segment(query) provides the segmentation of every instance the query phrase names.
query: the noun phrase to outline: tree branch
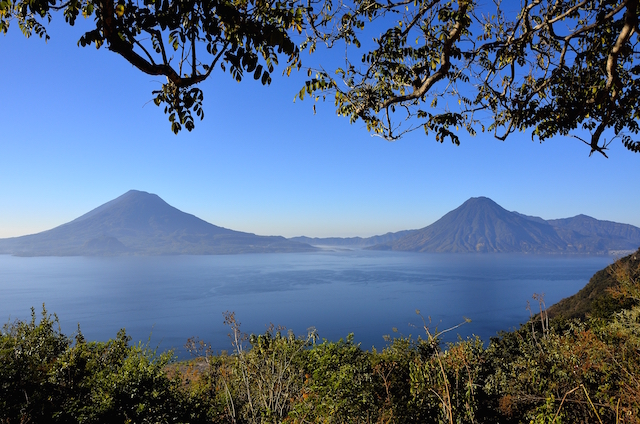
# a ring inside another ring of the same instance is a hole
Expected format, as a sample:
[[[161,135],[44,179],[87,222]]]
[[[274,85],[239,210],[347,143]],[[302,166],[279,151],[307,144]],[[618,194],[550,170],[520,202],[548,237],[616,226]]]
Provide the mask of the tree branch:
[[[428,92],[433,85],[445,77],[451,66],[450,62],[452,46],[459,38],[464,27],[461,19],[455,23],[453,27],[449,32],[447,39],[444,43],[440,57],[441,66],[436,72],[424,80],[422,84],[418,89],[407,95],[392,97],[383,102],[379,109],[385,109],[395,104],[407,101],[421,98]],[[461,0],[458,11],[459,15],[467,14],[468,2]]]

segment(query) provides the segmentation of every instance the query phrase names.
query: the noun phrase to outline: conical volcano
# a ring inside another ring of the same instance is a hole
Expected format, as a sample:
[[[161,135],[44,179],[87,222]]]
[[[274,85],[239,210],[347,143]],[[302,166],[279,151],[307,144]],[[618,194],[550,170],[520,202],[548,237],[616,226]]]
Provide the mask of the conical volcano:
[[[485,197],[470,198],[460,206],[429,226],[416,231],[391,243],[375,246],[379,250],[385,249],[406,251],[462,253],[473,252],[559,253],[567,250],[567,245],[550,224],[543,220],[507,211],[492,200]]]
[[[135,190],[131,190],[117,198],[104,204],[72,221],[55,228],[37,234],[0,240],[0,253],[30,256],[61,255],[109,255],[132,254],[150,255],[169,254],[213,254],[304,251],[314,250],[311,246],[276,236],[260,236],[219,227],[169,205],[157,195]]]

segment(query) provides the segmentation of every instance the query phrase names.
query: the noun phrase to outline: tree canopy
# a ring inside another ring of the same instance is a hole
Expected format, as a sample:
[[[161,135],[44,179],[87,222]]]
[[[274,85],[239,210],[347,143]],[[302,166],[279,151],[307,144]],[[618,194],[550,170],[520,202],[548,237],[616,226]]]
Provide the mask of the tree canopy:
[[[165,76],[167,81],[154,93],[156,105],[164,105],[174,132],[195,127],[193,114],[203,119],[201,84],[218,68],[240,82],[247,72],[267,86],[278,63],[283,62],[283,74],[302,69],[301,51],[328,48],[345,58],[345,66],[335,69],[321,67],[307,68],[309,78],[296,97],[334,100],[338,115],[348,116],[351,122],[363,121],[370,132],[392,141],[411,131],[422,130],[440,142],[447,139],[459,145],[461,130],[473,135],[484,130],[503,140],[516,131],[531,131],[532,138],[542,141],[559,135],[579,138],[591,151],[606,155],[609,144],[618,138],[630,152],[640,152],[638,130],[640,84],[638,0],[526,0],[516,9],[497,0],[490,6],[463,0],[177,0],[0,0],[0,30],[6,32],[14,20],[26,36],[35,34],[48,40],[46,26],[57,11],[73,26],[80,13],[86,18],[92,17],[96,26],[80,37],[79,45],[105,46],[145,73]],[[305,34],[296,43],[296,34]]]

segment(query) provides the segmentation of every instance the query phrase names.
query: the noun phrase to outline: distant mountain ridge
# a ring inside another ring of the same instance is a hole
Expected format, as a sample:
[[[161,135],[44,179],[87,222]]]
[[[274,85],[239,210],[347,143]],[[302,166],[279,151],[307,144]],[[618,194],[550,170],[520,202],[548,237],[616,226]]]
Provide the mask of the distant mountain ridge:
[[[367,248],[374,250],[389,250],[427,252],[467,253],[474,252],[499,253],[572,254],[607,254],[611,252],[632,251],[640,247],[640,228],[631,225],[602,221],[583,215],[565,219],[549,220],[508,211],[484,196],[470,199],[432,224],[392,241],[378,244]]]
[[[391,232],[384,234],[365,238],[359,237],[352,237],[342,238],[338,237],[316,238],[301,236],[288,239],[316,246],[354,247],[367,247],[375,245],[394,241],[416,230],[404,230],[397,232]]]
[[[292,241],[280,236],[260,236],[219,227],[169,205],[157,195],[135,190],[130,191],[65,224],[41,233],[19,237],[0,239],[0,253],[28,256],[118,255],[127,254],[150,255],[179,254],[215,254],[312,251],[316,249],[307,244]]]

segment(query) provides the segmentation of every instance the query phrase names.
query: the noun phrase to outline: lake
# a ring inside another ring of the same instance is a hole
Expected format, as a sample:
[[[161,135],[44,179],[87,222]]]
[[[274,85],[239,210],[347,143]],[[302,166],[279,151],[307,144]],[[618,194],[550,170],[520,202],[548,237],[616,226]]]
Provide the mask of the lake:
[[[232,350],[222,316],[223,311],[234,311],[245,332],[263,332],[270,323],[286,326],[302,336],[313,325],[322,339],[337,340],[352,332],[365,349],[385,347],[383,336],[396,328],[403,335],[419,335],[422,320],[414,313],[418,308],[425,318],[431,317],[432,328],[442,329],[461,323],[466,316],[473,321],[455,331],[462,336],[477,334],[486,341],[500,330],[509,330],[528,319],[527,301],[531,300],[534,311],[539,309],[531,298],[534,293],[544,293],[547,306],[580,290],[594,273],[613,262],[614,258],[597,256],[543,256],[500,254],[436,254],[328,249],[319,253],[255,254],[218,256],[92,257],[17,257],[0,255],[0,320],[28,319],[32,305],[39,314],[43,301],[49,312],[58,314],[63,332],[71,336],[79,325],[87,340],[106,340],[114,337],[120,328],[125,328],[135,341],[147,341],[163,350],[173,347],[181,358],[186,355],[182,347],[189,337],[196,336],[212,344],[216,351]]]

